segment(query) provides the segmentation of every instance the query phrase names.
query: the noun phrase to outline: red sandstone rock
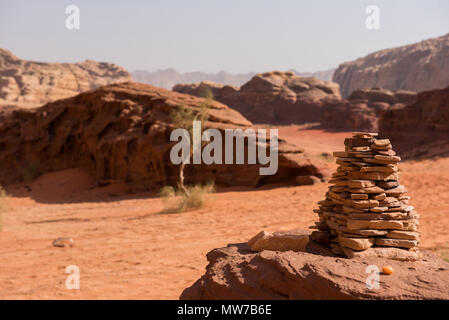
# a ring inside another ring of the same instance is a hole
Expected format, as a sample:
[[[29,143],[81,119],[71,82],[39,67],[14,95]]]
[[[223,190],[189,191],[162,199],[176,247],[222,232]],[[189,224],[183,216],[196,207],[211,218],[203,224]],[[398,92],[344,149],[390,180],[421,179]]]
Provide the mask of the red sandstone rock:
[[[294,252],[264,251],[257,253],[251,252],[247,244],[236,244],[223,248],[213,250],[206,255],[209,262],[205,274],[190,287],[184,290],[179,298],[184,300],[199,299],[317,299],[449,299],[449,264],[431,253],[425,251],[421,260],[412,262],[398,261],[374,257],[356,258],[351,259],[335,257],[329,250],[310,241],[306,252]],[[370,265],[378,266],[380,272],[383,266],[388,265],[396,271],[391,275],[380,274],[380,289],[367,289],[366,280],[369,275],[366,268]]]
[[[41,173],[77,167],[83,167],[89,169],[100,184],[106,184],[112,181],[125,181],[146,188],[157,188],[166,184],[176,185],[179,167],[172,164],[169,158],[170,149],[174,142],[170,142],[170,133],[174,129],[169,113],[175,107],[181,106],[196,112],[206,100],[188,95],[137,83],[125,83],[102,87],[92,91],[82,93],[72,98],[59,100],[36,109],[17,109],[6,115],[0,124],[0,183],[4,184],[19,181],[22,177],[24,169],[33,166],[38,168]],[[279,144],[279,168],[274,176],[260,176],[259,171],[260,165],[231,165],[187,165],[185,171],[185,183],[207,182],[213,179],[217,185],[232,186],[236,185],[253,187],[274,183],[297,185],[296,176],[305,175],[323,178],[327,165],[313,158],[309,158],[302,150],[281,140]],[[253,125],[237,112],[218,102],[210,102],[209,119],[203,128],[216,128],[220,130],[238,128],[245,129]]]
[[[340,99],[339,87],[336,83],[323,81],[316,78],[296,76],[293,72],[284,72],[274,71],[256,75],[249,81],[239,88],[227,86],[206,82],[199,84],[177,85],[172,90],[195,95],[200,97],[206,88],[210,88],[215,99],[237,110],[251,121],[256,123],[289,124],[293,123],[300,124],[315,122],[320,122],[322,117],[322,109],[326,104]]]
[[[443,36],[396,48],[381,50],[364,57],[351,62],[347,62],[340,65],[334,74],[332,80],[340,85],[342,97],[347,97],[352,92],[357,89],[367,87],[380,87],[391,90],[403,90],[420,91],[446,87],[449,83],[449,65],[447,62],[449,59],[449,34]]]
[[[108,84],[131,81],[131,75],[124,69],[114,64],[87,60],[81,63],[45,63],[22,60],[18,58],[10,52],[0,48],[0,105],[4,104],[9,105],[18,105],[22,107],[33,107],[42,105],[48,102],[77,95],[78,93],[96,88]]]
[[[333,104],[329,104],[324,108],[322,124],[324,128],[333,130],[350,131],[358,130],[365,131],[378,131],[378,119],[382,112],[391,108],[397,108],[413,102],[416,96],[416,92],[404,91],[392,91],[378,88],[366,89],[356,90],[347,98]]]
[[[415,103],[405,106],[396,108],[392,108],[383,113],[379,121],[379,130],[381,135],[389,137],[397,150],[403,158],[422,158],[438,156],[449,156],[449,87],[439,90],[434,90],[418,93]]]

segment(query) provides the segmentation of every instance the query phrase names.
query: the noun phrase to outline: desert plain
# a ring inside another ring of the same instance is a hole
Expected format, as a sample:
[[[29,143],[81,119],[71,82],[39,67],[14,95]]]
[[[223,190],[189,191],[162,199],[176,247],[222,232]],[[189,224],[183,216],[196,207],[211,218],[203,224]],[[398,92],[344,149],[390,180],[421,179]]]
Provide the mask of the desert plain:
[[[30,184],[20,183],[7,186],[6,210],[2,216],[3,230],[0,234],[0,299],[178,299],[180,294],[203,274],[207,264],[206,253],[213,249],[233,243],[245,242],[261,230],[284,231],[295,229],[307,229],[317,219],[313,210],[317,201],[321,200],[328,187],[327,182],[306,186],[291,186],[267,185],[260,188],[218,188],[210,197],[203,208],[179,213],[163,213],[164,201],[155,193],[129,193],[126,184],[118,183],[103,187],[94,187],[94,179],[82,169],[75,168],[44,174]],[[449,257],[449,173],[449,158],[434,158],[423,160],[402,161],[399,166],[402,182],[410,192],[411,203],[421,214],[419,230],[421,234],[420,248],[432,251],[447,261]],[[333,158],[325,155],[342,149],[344,138],[351,136],[350,132],[331,132],[292,125],[278,127],[280,137],[302,148],[312,157],[324,159],[332,171],[337,167]],[[66,268],[71,265],[79,266],[80,273],[80,290],[68,290],[65,285],[67,277]],[[71,237],[74,242],[72,247],[53,247],[52,242],[59,237]]]

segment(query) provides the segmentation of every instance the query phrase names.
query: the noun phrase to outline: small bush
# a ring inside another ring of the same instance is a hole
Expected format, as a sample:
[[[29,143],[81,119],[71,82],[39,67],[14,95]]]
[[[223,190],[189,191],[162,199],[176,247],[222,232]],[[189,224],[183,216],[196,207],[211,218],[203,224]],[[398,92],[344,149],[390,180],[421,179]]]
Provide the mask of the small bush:
[[[211,88],[207,87],[204,87],[199,93],[199,97],[205,98],[206,99],[212,101],[214,100],[214,96],[212,91]]]
[[[35,164],[31,164],[24,168],[22,172],[22,178],[24,182],[31,182],[37,179],[42,173],[41,168],[39,164],[33,163]]]
[[[163,213],[178,213],[202,208],[207,200],[209,194],[214,192],[215,188],[214,183],[209,183],[205,185],[201,185],[187,186],[186,188],[187,192],[181,191],[179,187],[176,191],[173,187],[166,186],[161,189],[160,192],[161,197],[164,199],[164,208]]]

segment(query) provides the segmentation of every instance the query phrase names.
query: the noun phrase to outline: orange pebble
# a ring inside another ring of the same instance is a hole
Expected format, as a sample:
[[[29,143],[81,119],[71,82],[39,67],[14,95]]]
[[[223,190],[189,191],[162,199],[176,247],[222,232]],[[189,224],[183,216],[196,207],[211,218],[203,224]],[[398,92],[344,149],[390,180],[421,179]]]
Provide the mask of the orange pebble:
[[[382,272],[387,275],[391,275],[394,271],[394,269],[390,266],[383,266],[382,268]]]

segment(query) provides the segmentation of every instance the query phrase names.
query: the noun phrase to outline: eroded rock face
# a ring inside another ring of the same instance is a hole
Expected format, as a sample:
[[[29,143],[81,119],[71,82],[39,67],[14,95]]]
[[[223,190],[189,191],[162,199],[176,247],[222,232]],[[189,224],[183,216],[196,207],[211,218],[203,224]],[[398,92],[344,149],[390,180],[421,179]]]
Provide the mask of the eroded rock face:
[[[376,257],[355,257],[351,259],[336,257],[326,249],[311,241],[308,246],[306,252],[294,252],[264,251],[257,253],[251,252],[247,244],[233,244],[226,247],[213,250],[207,254],[209,263],[203,276],[181,294],[180,299],[294,299],[449,299],[449,264],[431,253],[424,252],[423,257],[420,261],[409,262],[392,260]],[[392,275],[380,274],[380,289],[367,289],[366,280],[369,274],[366,268],[370,265],[378,266],[379,270],[384,266],[390,266],[395,270]]]
[[[9,51],[0,48],[0,105],[19,105],[22,107],[33,107],[42,105],[48,102],[77,95],[78,93],[109,84],[130,81],[132,80],[131,75],[124,69],[114,64],[87,60],[81,63],[45,63],[22,60],[18,58]]]
[[[211,90],[215,99],[237,110],[252,122],[259,123],[284,124],[301,124],[313,122],[320,122],[322,117],[322,109],[327,103],[340,99],[339,87],[336,83],[324,81],[310,77],[300,77],[291,72],[274,71],[256,75],[249,81],[239,88],[207,82],[197,84],[177,85],[172,89],[176,91],[201,96],[207,87]]]
[[[366,88],[356,90],[346,99],[334,103],[328,104],[324,109],[322,126],[327,129],[346,131],[378,131],[378,120],[383,111],[393,108],[400,108],[414,101],[416,97],[416,93],[414,92],[401,90],[397,91],[392,91],[379,88]]]
[[[351,62],[347,62],[340,65],[334,74],[332,80],[340,85],[342,97],[347,97],[352,92],[357,89],[367,87],[380,87],[391,90],[401,90],[420,91],[441,88],[445,88],[449,83],[449,44],[449,34],[441,37],[430,39],[413,44],[396,48],[381,50],[364,57]]]
[[[41,173],[79,167],[90,169],[100,184],[116,181],[124,181],[151,189],[168,184],[175,185],[178,180],[179,168],[170,162],[170,149],[177,142],[170,142],[170,134],[174,127],[169,113],[178,106],[197,112],[204,103],[209,103],[209,119],[203,128],[216,128],[223,133],[224,129],[245,129],[253,125],[237,112],[218,102],[210,102],[203,99],[138,83],[125,83],[102,87],[95,90],[82,93],[74,97],[56,101],[35,109],[17,109],[5,115],[0,125],[0,183],[5,184],[20,181],[26,168],[32,167],[38,168]],[[224,165],[187,165],[185,171],[185,183],[207,182],[213,179],[217,185],[234,186],[258,186],[271,183],[296,184],[296,177],[303,175],[324,178],[327,165],[311,159],[297,147],[288,144],[281,140],[279,144],[279,165],[277,173],[272,176],[261,176],[259,172],[260,164]]]
[[[403,158],[425,158],[437,156],[445,156],[449,155],[449,87],[446,88],[439,90],[434,90],[418,93],[415,103],[409,105],[387,110],[381,117],[379,123],[379,130],[382,135],[390,137]]]

